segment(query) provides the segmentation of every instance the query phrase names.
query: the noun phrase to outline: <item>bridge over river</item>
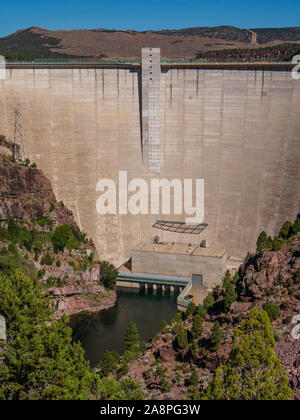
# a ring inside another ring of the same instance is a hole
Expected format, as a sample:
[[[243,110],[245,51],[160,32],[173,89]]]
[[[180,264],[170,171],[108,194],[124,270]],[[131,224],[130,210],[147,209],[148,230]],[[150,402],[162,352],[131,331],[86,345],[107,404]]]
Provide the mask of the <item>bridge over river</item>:
[[[178,288],[179,290],[187,286],[191,279],[187,277],[182,277],[162,275],[158,275],[141,273],[123,272],[118,273],[117,281],[120,282],[133,283],[138,284],[143,287],[151,287],[155,286],[159,288],[159,287],[163,287],[167,289],[171,287]]]
[[[189,293],[193,287],[192,281],[192,277],[182,277],[162,275],[158,275],[141,273],[123,272],[119,272],[117,279],[117,284],[121,286],[121,285],[136,284],[143,288],[154,288],[169,291],[173,288],[173,290],[178,292],[179,294],[177,298],[177,310],[185,310],[190,302],[195,300],[191,294]],[[196,301],[195,303],[200,303]]]

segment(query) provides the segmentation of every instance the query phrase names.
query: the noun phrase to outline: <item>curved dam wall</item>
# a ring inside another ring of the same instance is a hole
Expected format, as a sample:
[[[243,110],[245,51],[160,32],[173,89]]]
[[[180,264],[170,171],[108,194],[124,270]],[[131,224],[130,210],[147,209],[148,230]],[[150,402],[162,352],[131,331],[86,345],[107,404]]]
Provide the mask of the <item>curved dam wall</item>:
[[[258,234],[264,229],[271,235],[277,234],[284,220],[294,218],[300,209],[300,81],[293,80],[289,69],[256,68],[228,69],[216,68],[162,68],[160,79],[160,177],[205,179],[205,221],[209,226],[203,234],[209,247],[225,248],[237,256],[244,256],[247,251],[254,249]],[[58,200],[63,200],[73,211],[79,225],[94,239],[100,255],[117,263],[125,260],[140,241],[148,241],[159,232],[151,227],[158,218],[176,219],[160,215],[98,215],[96,209],[96,201],[100,194],[96,190],[97,183],[102,177],[118,180],[119,170],[128,171],[128,179],[139,177],[148,180],[154,176],[143,167],[141,141],[141,95],[140,70],[129,66],[122,68],[7,68],[6,80],[0,80],[0,132],[10,139],[14,138],[15,108],[19,106],[26,154],[32,162],[36,162],[50,179]],[[164,232],[159,235],[164,240]]]

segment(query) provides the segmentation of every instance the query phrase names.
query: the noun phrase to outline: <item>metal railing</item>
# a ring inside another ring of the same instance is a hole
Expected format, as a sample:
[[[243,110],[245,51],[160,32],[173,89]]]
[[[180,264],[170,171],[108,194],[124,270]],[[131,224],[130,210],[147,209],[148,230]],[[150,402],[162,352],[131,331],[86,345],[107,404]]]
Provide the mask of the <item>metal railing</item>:
[[[186,277],[182,277],[162,275],[150,274],[139,273],[135,273],[119,272],[117,277],[117,281],[130,282],[143,284],[144,283],[156,284],[163,285],[183,287],[189,284],[190,278]]]

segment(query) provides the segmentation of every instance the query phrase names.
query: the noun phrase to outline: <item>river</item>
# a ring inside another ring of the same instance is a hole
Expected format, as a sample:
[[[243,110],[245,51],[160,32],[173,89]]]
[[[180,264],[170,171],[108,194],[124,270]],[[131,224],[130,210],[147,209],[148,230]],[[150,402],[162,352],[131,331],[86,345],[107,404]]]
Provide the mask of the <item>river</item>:
[[[139,289],[120,287],[117,290],[117,301],[115,306],[99,313],[89,314],[79,314],[71,317],[71,326],[73,329],[73,337],[74,341],[80,341],[85,351],[85,358],[90,361],[92,368],[96,365],[105,350],[115,350],[120,353],[124,353],[125,347],[124,336],[126,328],[131,320],[135,321],[140,334],[141,340],[149,341],[159,330],[162,319],[168,322],[172,319],[176,312],[176,301],[177,295],[173,292],[167,293],[156,291],[143,291]]]

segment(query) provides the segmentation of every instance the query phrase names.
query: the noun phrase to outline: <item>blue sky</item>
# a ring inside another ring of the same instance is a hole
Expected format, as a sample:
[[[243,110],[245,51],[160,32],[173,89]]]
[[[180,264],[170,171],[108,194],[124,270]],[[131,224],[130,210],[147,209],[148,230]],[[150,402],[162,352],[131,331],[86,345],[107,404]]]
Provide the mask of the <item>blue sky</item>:
[[[38,26],[50,29],[85,29],[104,28],[144,30],[175,29],[187,27],[227,25],[237,26],[243,28],[300,26],[300,2],[296,0],[179,0],[53,0],[14,0],[2,2],[0,12],[0,36],[4,36],[23,28]]]

